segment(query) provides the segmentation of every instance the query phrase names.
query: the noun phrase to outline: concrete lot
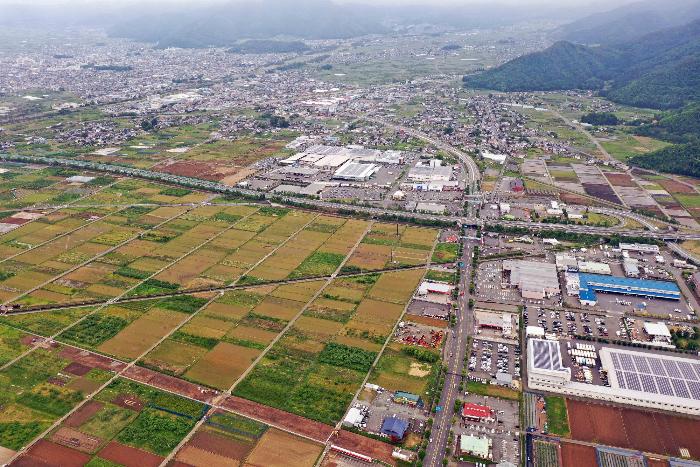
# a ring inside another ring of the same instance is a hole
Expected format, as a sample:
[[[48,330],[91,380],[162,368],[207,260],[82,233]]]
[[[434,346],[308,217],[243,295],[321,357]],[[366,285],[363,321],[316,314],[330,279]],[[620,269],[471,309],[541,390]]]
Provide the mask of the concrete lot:
[[[455,444],[458,448],[457,436],[462,434],[478,436],[485,436],[493,440],[493,460],[497,462],[505,460],[511,462],[516,465],[520,465],[520,446],[519,442],[520,436],[519,407],[518,402],[494,398],[472,394],[468,394],[461,400],[488,406],[496,412],[496,421],[490,422],[483,422],[463,421],[460,415],[453,429],[455,436]]]
[[[494,379],[497,372],[502,372],[510,374],[515,379],[520,379],[520,346],[518,345],[479,339],[475,339],[472,346],[472,351],[469,363],[469,371],[470,375],[489,380]]]

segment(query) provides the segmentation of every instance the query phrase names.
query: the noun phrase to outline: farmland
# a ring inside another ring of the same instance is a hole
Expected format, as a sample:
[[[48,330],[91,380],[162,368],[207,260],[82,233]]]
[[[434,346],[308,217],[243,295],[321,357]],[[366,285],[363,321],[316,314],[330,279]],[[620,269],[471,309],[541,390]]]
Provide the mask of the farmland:
[[[236,407],[251,403],[307,422],[324,432],[341,419],[366,377],[405,379],[405,389],[424,391],[431,365],[403,351],[390,337],[431,262],[451,261],[452,247],[441,246],[434,256],[438,229],[354,219],[287,208],[233,202],[210,204],[209,194],[137,180],[114,178],[81,187],[80,195],[56,208],[47,203],[0,236],[0,301],[32,310],[0,316],[0,412],[0,446],[13,456],[16,450],[29,462],[40,463],[60,459],[67,465],[158,465],[168,456],[185,463],[311,466],[318,459],[327,435],[321,433],[314,441],[225,410],[215,410],[204,423],[197,424],[209,408],[190,398],[193,390],[229,394]],[[31,172],[19,167],[13,183],[28,183],[25,194],[32,196],[14,212],[22,213],[43,200],[53,203],[49,190],[66,191],[66,180],[74,172]],[[154,379],[171,385],[157,386],[142,382]],[[157,388],[188,388],[167,392]]]

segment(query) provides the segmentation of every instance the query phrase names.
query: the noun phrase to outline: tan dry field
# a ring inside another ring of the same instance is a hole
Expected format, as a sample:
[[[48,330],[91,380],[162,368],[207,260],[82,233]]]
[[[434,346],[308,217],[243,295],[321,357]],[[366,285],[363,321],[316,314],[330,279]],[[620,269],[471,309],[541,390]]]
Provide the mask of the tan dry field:
[[[289,321],[303,308],[304,304],[303,302],[294,301],[270,296],[268,296],[256,307],[252,310],[256,314]]]
[[[180,330],[185,333],[206,338],[221,339],[235,323],[214,318],[199,314],[186,323]]]
[[[423,269],[413,269],[382,274],[382,275],[370,290],[367,296],[379,300],[383,300],[396,303],[405,303],[410,299],[423,276],[425,272]]]
[[[339,322],[305,316],[302,316],[295,322],[294,327],[302,331],[314,339],[321,341],[326,341],[332,336],[338,334],[343,327],[343,324]]]
[[[314,442],[287,433],[273,428],[270,428],[263,436],[248,457],[245,465],[251,467],[308,467],[313,466],[323,450],[323,446]]]
[[[349,254],[352,248],[365,230],[366,230],[369,224],[367,221],[362,221],[350,219],[335,232],[331,236],[319,249],[319,251],[345,255]]]
[[[306,303],[323,285],[325,281],[307,281],[309,282],[304,282],[282,285],[276,288],[270,295],[274,297]]]
[[[200,358],[207,353],[207,349],[193,345],[167,339],[146,356],[143,360],[146,364],[160,368],[178,375],[184,372]]]
[[[184,313],[162,310],[156,308],[151,310],[130,324],[118,334],[98,347],[99,351],[125,358],[132,359],[138,357],[157,341],[170,332],[188,316]]]
[[[265,345],[269,344],[276,337],[278,333],[258,328],[242,325],[238,325],[229,331],[226,335],[226,337],[245,340]]]
[[[391,257],[391,247],[386,245],[380,245],[361,243],[355,250],[347,263],[348,266],[353,266],[358,267],[364,270],[374,270],[383,269]]]
[[[247,305],[229,304],[225,303],[213,302],[199,314],[202,316],[212,317],[222,320],[234,321],[242,318],[248,314],[252,307]]]
[[[232,344],[225,342],[221,342],[195,363],[185,374],[186,377],[210,386],[220,389],[228,389],[243,372],[252,364],[255,359],[262,351],[259,350]]]

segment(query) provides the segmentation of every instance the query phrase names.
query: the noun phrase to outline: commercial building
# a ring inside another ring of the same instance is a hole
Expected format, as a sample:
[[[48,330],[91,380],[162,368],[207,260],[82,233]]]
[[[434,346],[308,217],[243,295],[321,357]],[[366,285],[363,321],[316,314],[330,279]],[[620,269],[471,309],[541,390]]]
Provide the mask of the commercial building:
[[[418,295],[426,295],[430,293],[443,294],[443,295],[450,294],[454,288],[453,286],[444,283],[427,281],[423,281],[420,285],[418,289]]]
[[[408,428],[408,421],[394,416],[384,419],[380,431],[381,433],[387,436],[394,442],[399,442],[403,439]]]
[[[613,274],[609,265],[605,263],[598,262],[578,261],[578,264],[577,264],[579,272],[584,273],[598,274],[607,275]]]
[[[475,310],[475,316],[478,327],[483,328],[496,329],[502,331],[504,335],[510,335],[513,330],[512,319],[512,314],[508,313],[496,313],[478,310]]]
[[[440,160],[432,160],[426,164],[427,163],[418,163],[415,167],[411,168],[408,174],[408,180],[415,182],[449,181],[452,177],[452,168],[448,166],[442,166]]]
[[[610,347],[603,347],[598,351],[602,370],[607,373],[609,386],[584,383],[571,380],[571,370],[562,365],[561,349],[558,342],[538,339],[528,339],[528,385],[530,389],[598,400],[696,415],[700,415],[700,360],[657,353],[648,353]]]
[[[626,277],[639,277],[640,271],[638,264],[638,260],[631,258],[625,258],[623,261],[622,266]]]
[[[556,267],[558,271],[578,271],[578,262],[574,256],[569,254],[563,253],[557,253],[555,256]]]
[[[644,331],[654,342],[667,343],[667,344],[671,342],[671,334],[668,328],[665,323],[661,322],[654,323],[650,322],[644,322]]]
[[[463,418],[467,420],[479,422],[493,419],[493,411],[490,407],[473,403],[464,403],[462,409],[461,414]]]
[[[423,407],[424,403],[419,395],[414,394],[402,391],[396,391],[394,394],[392,399],[395,403],[412,406],[413,407]]]
[[[355,181],[365,181],[369,180],[371,176],[379,170],[379,166],[372,164],[368,164],[352,162],[345,162],[334,174],[332,178],[337,179]]]
[[[485,437],[476,437],[472,435],[460,435],[460,453],[477,457],[484,459],[491,459],[492,457],[491,451],[492,445],[492,439]]]
[[[674,282],[627,278],[594,274],[589,274],[579,273],[579,299],[582,304],[592,306],[597,304],[597,293],[599,292],[623,294],[654,298],[660,298],[674,300],[680,300],[681,296],[680,290]]]
[[[658,245],[649,244],[631,243],[620,243],[619,246],[620,250],[625,251],[629,251],[641,253],[652,253],[658,256],[660,250]]]
[[[435,214],[439,215],[444,214],[446,210],[446,206],[444,204],[425,202],[417,203],[415,210],[418,212],[422,212],[431,214]]]
[[[530,299],[541,299],[558,294],[560,290],[556,267],[554,264],[540,262],[520,260],[507,260],[503,262],[503,271],[507,274],[510,285],[518,287],[523,297]]]

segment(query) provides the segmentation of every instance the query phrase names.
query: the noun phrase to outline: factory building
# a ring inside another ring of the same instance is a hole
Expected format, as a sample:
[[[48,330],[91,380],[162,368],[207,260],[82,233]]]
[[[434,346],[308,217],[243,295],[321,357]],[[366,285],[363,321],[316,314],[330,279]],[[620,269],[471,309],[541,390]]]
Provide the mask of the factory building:
[[[658,245],[647,244],[631,243],[620,243],[619,246],[620,250],[625,251],[630,251],[640,253],[652,253],[656,255],[660,254],[660,250]]]
[[[334,174],[333,178],[337,179],[353,181],[365,181],[369,180],[371,176],[379,170],[379,166],[372,164],[367,164],[352,162],[349,161],[343,164]]]
[[[528,385],[530,389],[567,395],[655,409],[695,415],[700,415],[700,360],[659,353],[648,353],[625,349],[609,347],[602,347],[598,352],[602,370],[607,373],[609,386],[571,381],[571,370],[562,364],[561,348],[558,341],[535,339],[529,339],[527,353],[528,363]]]
[[[556,266],[553,264],[540,262],[519,260],[507,260],[503,262],[503,271],[507,275],[510,285],[518,287],[523,297],[529,299],[543,299],[560,293],[559,283]]]
[[[654,298],[660,298],[674,300],[680,300],[681,296],[680,290],[674,282],[627,278],[594,274],[587,274],[579,273],[579,299],[582,304],[593,306],[597,304],[597,292],[622,294]]]

